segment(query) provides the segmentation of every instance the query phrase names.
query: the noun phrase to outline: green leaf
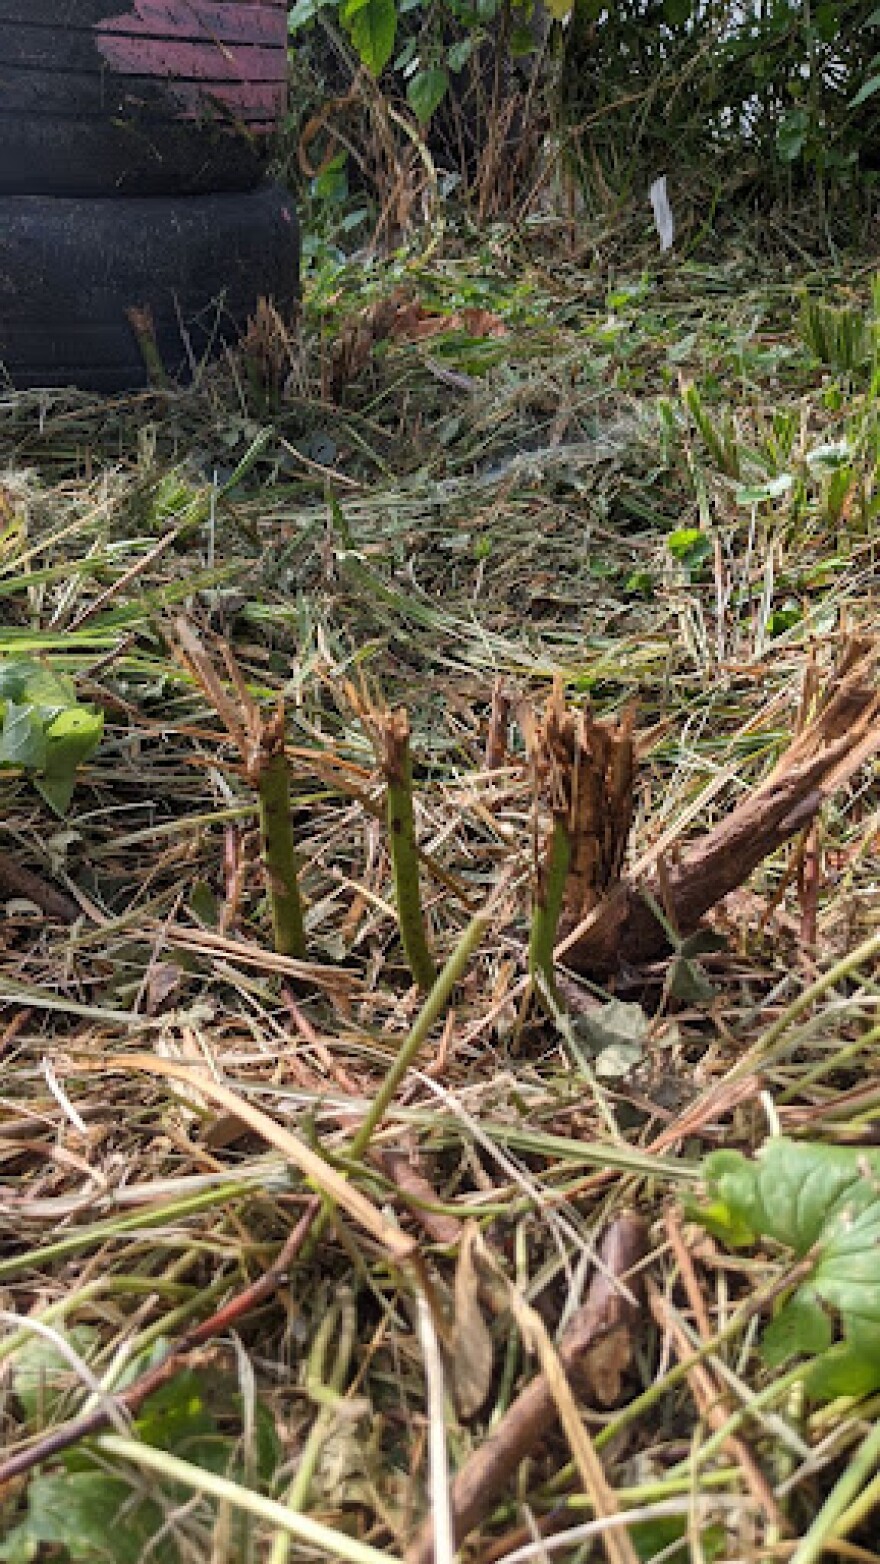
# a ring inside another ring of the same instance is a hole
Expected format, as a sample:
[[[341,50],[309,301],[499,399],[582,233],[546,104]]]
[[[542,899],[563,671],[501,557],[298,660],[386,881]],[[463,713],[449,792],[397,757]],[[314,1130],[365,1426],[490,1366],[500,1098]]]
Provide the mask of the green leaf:
[[[673,965],[669,982],[669,992],[676,998],[688,1004],[699,1004],[711,1002],[715,995],[715,990],[701,965],[695,961],[679,954]]]
[[[850,100],[849,107],[852,108],[859,106],[880,91],[880,74],[871,77],[867,82],[865,82],[854,97]]]
[[[136,1424],[137,1433],[145,1443],[178,1452],[183,1442],[216,1434],[216,1422],[205,1406],[203,1378],[194,1371],[188,1370],[149,1397]]]
[[[59,710],[75,701],[75,689],[72,681],[67,676],[59,674],[44,664],[28,658],[11,658],[0,663],[0,702],[11,700],[19,704],[26,699],[32,703],[51,710]]]
[[[49,805],[58,815],[63,814],[69,805],[75,783],[77,767],[92,754],[100,742],[103,731],[103,715],[85,707],[73,706],[62,712],[49,726],[45,735],[45,753],[40,774],[34,779],[36,787]]]
[[[219,913],[219,904],[216,896],[208,884],[204,880],[199,880],[194,883],[190,896],[189,904],[192,911],[199,920],[210,927],[217,924]]]
[[[803,620],[803,612],[800,606],[796,604],[789,604],[773,611],[769,616],[767,622],[767,632],[770,637],[780,636]]]
[[[848,464],[852,457],[852,448],[845,440],[816,446],[806,453],[807,466],[830,470],[838,470]]]
[[[34,783],[49,805],[59,814],[67,808],[73,789],[77,766],[90,756],[101,740],[104,718],[87,707],[78,705],[72,681],[43,664],[30,659],[10,659],[0,662],[0,767],[11,766],[38,773]]]
[[[288,17],[288,30],[290,34],[294,34],[306,25],[326,6],[333,3],[333,0],[298,0],[290,11]]]
[[[10,700],[6,705],[2,730],[0,734],[0,765],[32,769],[42,766],[46,754],[45,725],[39,709],[29,703],[18,705]]]
[[[869,1150],[790,1141],[780,1138],[769,1142],[753,1162],[733,1150],[713,1153],[703,1167],[708,1203],[697,1212],[706,1225],[736,1244],[762,1237],[789,1249],[796,1260],[809,1259],[809,1268],[769,1335],[769,1352],[774,1361],[788,1353],[814,1358],[806,1381],[808,1390],[819,1398],[870,1393],[880,1387],[880,1154]],[[833,1345],[830,1322],[835,1324]]]
[[[760,484],[746,485],[737,488],[735,495],[735,500],[738,505],[755,505],[781,497],[793,486],[794,480],[792,475],[785,473]]]
[[[797,1300],[789,1303],[780,1311],[764,1333],[761,1344],[762,1355],[770,1367],[781,1367],[795,1356],[817,1356],[832,1346],[833,1334],[832,1320],[808,1301]]]
[[[340,19],[348,32],[352,43],[362,62],[376,77],[380,74],[393,53],[397,22],[397,14],[394,0],[344,0],[340,13]]]
[[[712,543],[710,537],[699,528],[681,528],[670,533],[666,539],[667,548],[674,558],[691,570],[697,567],[712,551]]]
[[[661,1553],[667,1564],[685,1564],[693,1555],[689,1540],[690,1525],[686,1518],[661,1517],[651,1521],[636,1523],[631,1528],[631,1536],[639,1559],[648,1563]],[[722,1525],[712,1524],[699,1529],[700,1553],[707,1564],[714,1564],[723,1557],[726,1550],[726,1530]],[[675,1547],[676,1541],[680,1541],[680,1548]]]
[[[640,1005],[616,1000],[612,1000],[578,1017],[573,1024],[577,1037],[588,1045],[595,1054],[604,1049],[622,1044],[642,1044],[646,1038],[650,1028],[650,1020]]]
[[[817,35],[826,43],[832,43],[836,38],[840,25],[840,16],[837,6],[829,3],[820,3],[816,8],[814,19]]]
[[[526,25],[520,25],[512,28],[509,38],[509,48],[513,58],[525,58],[535,53],[535,37],[530,27]]]
[[[690,959],[697,957],[702,954],[713,954],[727,949],[729,943],[726,937],[717,931],[709,928],[700,928],[690,935],[683,939],[678,947],[677,955]]]
[[[778,127],[776,135],[776,144],[778,155],[783,162],[790,163],[796,161],[806,146],[809,123],[809,115],[804,108],[795,108],[785,115]]]
[[[63,1558],[90,1564],[134,1564],[148,1556],[149,1542],[162,1527],[163,1517],[159,1504],[136,1498],[130,1483],[103,1472],[93,1471],[34,1477],[28,1486],[28,1513],[25,1521],[0,1543],[0,1559],[7,1564],[25,1564],[36,1556],[42,1544],[64,1548]],[[170,1563],[178,1557],[176,1548],[162,1556]]]
[[[38,1429],[48,1425],[61,1413],[62,1404],[70,1393],[80,1382],[73,1368],[53,1343],[34,1334],[14,1355],[12,1370],[12,1382],[15,1395],[29,1424]],[[85,1326],[74,1326],[66,1332],[66,1339],[81,1358],[88,1360],[97,1340],[97,1331]]]
[[[407,87],[407,99],[420,124],[427,124],[446,94],[449,84],[449,76],[445,69],[435,67],[420,71],[412,77]]]
[[[0,1559],[6,1564],[34,1564],[39,1552],[40,1543],[33,1535],[26,1521],[7,1535],[0,1543]]]
[[[454,73],[459,72],[469,60],[473,52],[475,41],[473,37],[466,37],[451,45],[447,53],[447,66]]]

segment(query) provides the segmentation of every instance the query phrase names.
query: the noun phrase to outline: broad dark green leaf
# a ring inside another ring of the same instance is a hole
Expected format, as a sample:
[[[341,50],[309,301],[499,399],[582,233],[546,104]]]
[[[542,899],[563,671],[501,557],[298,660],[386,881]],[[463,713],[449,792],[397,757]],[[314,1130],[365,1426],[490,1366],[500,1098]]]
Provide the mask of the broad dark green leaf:
[[[41,1544],[64,1548],[64,1555],[51,1554],[85,1564],[136,1564],[148,1555],[149,1543],[162,1527],[163,1513],[159,1505],[136,1497],[130,1484],[107,1473],[92,1471],[33,1477],[28,1488],[28,1512],[24,1521],[0,1543],[0,1559],[6,1564],[22,1564],[41,1555]],[[177,1559],[177,1549],[164,1555],[169,1561]]]
[[[420,124],[427,124],[446,94],[449,84],[449,77],[447,71],[441,68],[430,68],[418,72],[411,79],[407,87],[407,99]]]
[[[397,21],[397,13],[394,0],[346,0],[339,15],[361,60],[375,76],[379,75],[393,53]]]
[[[864,1149],[795,1142],[780,1138],[769,1142],[754,1161],[733,1150],[714,1153],[705,1162],[706,1203],[698,1212],[707,1226],[736,1246],[767,1238],[790,1250],[795,1260],[809,1259],[808,1273],[797,1285],[770,1333],[767,1350],[773,1362],[796,1356],[814,1359],[807,1378],[807,1388],[818,1397],[865,1394],[880,1387],[880,1153]]]

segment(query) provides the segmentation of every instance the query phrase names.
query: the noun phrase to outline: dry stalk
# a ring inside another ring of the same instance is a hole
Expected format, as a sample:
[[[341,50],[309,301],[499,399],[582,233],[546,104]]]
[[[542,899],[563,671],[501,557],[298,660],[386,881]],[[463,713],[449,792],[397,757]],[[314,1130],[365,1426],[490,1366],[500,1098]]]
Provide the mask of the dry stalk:
[[[610,1405],[619,1396],[620,1380],[632,1354],[631,1332],[638,1309],[631,1296],[642,1297],[640,1280],[629,1280],[627,1293],[620,1284],[642,1260],[647,1250],[647,1229],[641,1216],[626,1212],[615,1220],[600,1245],[601,1270],[594,1275],[585,1304],[575,1314],[558,1347],[558,1363],[577,1392]],[[473,1454],[451,1484],[451,1503],[456,1542],[459,1547],[468,1534],[490,1513],[495,1502],[511,1482],[521,1461],[538,1446],[557,1420],[559,1409],[549,1377],[543,1371],[521,1392],[483,1445]],[[433,1534],[428,1520],[408,1552],[406,1564],[433,1564]]]
[[[827,695],[816,716],[794,740],[771,773],[728,816],[647,884],[649,898],[641,895],[637,886],[623,882],[623,895],[608,896],[591,926],[567,951],[567,961],[579,972],[600,977],[614,970],[621,961],[635,966],[660,957],[670,948],[667,930],[657,919],[653,906],[661,904],[679,937],[694,932],[703,916],[746,880],[763,860],[811,823],[824,803],[880,750],[880,692],[877,685],[880,642],[854,640],[846,646]]]

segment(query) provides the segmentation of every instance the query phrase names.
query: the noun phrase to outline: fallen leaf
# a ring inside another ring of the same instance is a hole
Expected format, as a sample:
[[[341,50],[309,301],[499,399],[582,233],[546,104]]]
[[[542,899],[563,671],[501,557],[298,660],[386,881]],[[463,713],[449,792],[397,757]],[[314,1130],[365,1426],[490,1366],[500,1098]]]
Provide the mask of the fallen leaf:
[[[474,1417],[484,1405],[491,1387],[494,1359],[493,1343],[481,1309],[479,1298],[479,1280],[475,1252],[480,1240],[477,1223],[467,1223],[462,1236],[454,1288],[454,1315],[452,1339],[448,1352],[451,1388],[458,1415],[465,1421]]]

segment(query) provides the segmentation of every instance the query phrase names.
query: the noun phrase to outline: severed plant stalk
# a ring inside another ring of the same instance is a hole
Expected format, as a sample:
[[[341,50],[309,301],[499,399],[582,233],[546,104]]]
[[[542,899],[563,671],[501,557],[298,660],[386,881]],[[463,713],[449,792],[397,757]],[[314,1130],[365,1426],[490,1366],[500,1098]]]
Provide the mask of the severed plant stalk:
[[[556,682],[541,720],[522,702],[518,716],[534,771],[535,787],[548,793],[553,824],[538,873],[529,944],[529,975],[540,997],[551,1003],[555,999],[554,950],[560,930],[577,924],[617,884],[632,820],[633,743],[634,712],[628,709],[620,721],[598,722],[588,710],[568,710],[560,682]]]
[[[298,881],[298,861],[295,847],[291,808],[289,767],[284,751],[284,710],[280,707],[273,718],[261,727],[257,749],[248,768],[248,775],[258,792],[262,856],[270,904],[276,953],[304,960],[307,954],[303,911]]]
[[[185,619],[175,621],[174,650],[215,709],[241,754],[246,779],[257,792],[262,854],[276,953],[305,960],[306,940],[291,811],[289,768],[284,749],[285,716],[282,702],[268,720],[263,717],[247,689],[241,672],[227,645],[220,648],[236,697],[229,694],[200,638]]]
[[[136,339],[150,386],[160,391],[168,388],[168,378],[158,345],[152,311],[147,307],[138,307],[132,306],[126,312],[133,333]]]
[[[400,935],[413,979],[421,990],[428,991],[435,981],[436,969],[427,938],[422,904],[415,831],[409,718],[404,708],[380,716],[379,729],[383,746],[383,768],[386,784],[386,811]]]
[[[572,857],[572,849],[567,820],[563,814],[557,814],[554,820],[545,860],[541,868],[532,915],[528,957],[529,975],[540,996],[542,989],[551,995],[555,994],[554,953],[559,923],[564,902],[566,883]]]

